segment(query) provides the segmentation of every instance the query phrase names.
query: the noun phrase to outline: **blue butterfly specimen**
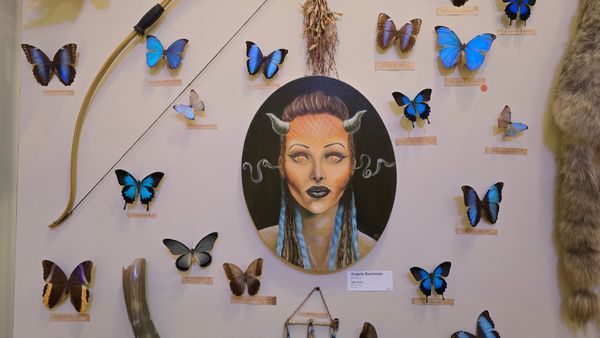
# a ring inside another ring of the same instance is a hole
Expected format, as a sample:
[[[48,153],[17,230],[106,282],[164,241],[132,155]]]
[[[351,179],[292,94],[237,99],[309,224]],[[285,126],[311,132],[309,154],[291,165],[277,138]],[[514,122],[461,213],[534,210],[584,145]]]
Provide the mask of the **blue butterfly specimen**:
[[[500,338],[500,334],[495,330],[495,325],[490,316],[488,310],[484,310],[479,316],[477,322],[477,335],[474,335],[468,332],[464,331],[459,331],[453,334],[450,338]]]
[[[125,201],[124,210],[128,204],[133,203],[139,192],[141,204],[146,205],[146,210],[149,211],[149,204],[156,194],[154,190],[159,184],[164,175],[162,172],[155,172],[146,176],[143,180],[139,181],[125,170],[117,169],[115,172],[119,184],[123,187],[121,192],[122,196]]]
[[[43,86],[47,86],[54,72],[65,86],[70,86],[74,80],[76,73],[75,67],[74,66],[76,62],[76,53],[77,45],[73,43],[64,46],[57,51],[52,61],[42,50],[34,46],[26,44],[22,44],[21,46],[26,56],[27,61],[34,66],[33,69],[33,73],[37,81]]]
[[[502,200],[502,191],[504,184],[503,182],[498,182],[490,187],[490,188],[485,195],[483,201],[480,200],[475,190],[471,187],[466,185],[461,187],[464,197],[464,203],[467,208],[467,215],[470,223],[473,227],[477,226],[484,212],[487,220],[494,225],[497,221],[500,207],[499,204]]]
[[[411,273],[417,282],[420,282],[420,289],[426,297],[426,302],[428,301],[428,297],[432,295],[432,290],[435,290],[435,293],[441,295],[444,300],[444,293],[447,287],[447,283],[444,278],[448,276],[450,271],[451,266],[451,262],[447,261],[437,266],[431,274],[429,272],[419,267],[413,267],[409,269]]]
[[[250,75],[256,75],[263,65],[263,74],[267,79],[271,79],[279,70],[279,65],[282,64],[288,52],[286,49],[277,49],[271,53],[265,58],[258,45],[250,41],[246,41],[247,50],[245,51],[248,58],[247,63],[247,69]]]
[[[530,6],[534,6],[537,0],[504,0],[502,1],[509,4],[505,7],[505,12],[510,21],[510,25],[512,25],[512,21],[516,20],[518,16],[518,18],[526,24],[526,20],[527,21],[531,14],[531,10]]]
[[[379,48],[384,49],[388,48],[391,43],[395,40],[398,48],[403,53],[410,51],[414,46],[416,42],[416,38],[419,34],[422,23],[421,19],[416,18],[407,23],[399,30],[398,30],[390,17],[386,14],[380,13],[378,17],[377,30],[377,36],[376,41]]]
[[[430,101],[432,90],[430,89],[424,89],[416,96],[414,100],[410,100],[410,98],[403,94],[399,92],[393,92],[392,94],[395,100],[399,107],[404,107],[404,114],[407,119],[411,121],[414,129],[416,120],[418,115],[420,119],[425,120],[430,124],[429,117],[431,110],[430,106],[426,103]]]
[[[167,61],[167,64],[170,69],[177,69],[181,63],[183,56],[183,51],[189,40],[185,39],[180,39],[174,42],[165,50],[161,42],[154,36],[148,34],[146,46],[148,50],[146,53],[146,57],[147,65],[152,68],[156,66],[160,59],[164,57]]]
[[[200,100],[198,95],[195,90],[192,89],[190,92],[190,104],[186,105],[180,104],[172,106],[176,111],[184,116],[188,120],[195,120],[196,114],[201,114],[201,112],[205,111],[205,107],[204,102]]]
[[[528,127],[526,124],[517,122],[512,122],[511,115],[511,110],[507,104],[502,111],[498,120],[498,129],[504,129],[504,137],[514,137],[528,129]]]
[[[163,243],[170,251],[174,255],[180,255],[177,259],[175,263],[176,268],[181,271],[188,271],[190,268],[194,260],[198,263],[200,267],[206,267],[210,265],[212,261],[212,257],[208,251],[211,251],[218,236],[218,232],[212,232],[200,240],[192,250],[182,243],[176,240],[167,238],[168,239],[163,239]]]
[[[437,41],[441,48],[439,52],[439,57],[442,63],[445,68],[452,68],[460,61],[471,71],[478,70],[482,65],[485,59],[485,55],[490,49],[492,44],[496,37],[496,35],[488,33],[480,34],[465,44],[461,42],[457,35],[449,28],[444,26],[436,26],[435,29],[437,33]]]

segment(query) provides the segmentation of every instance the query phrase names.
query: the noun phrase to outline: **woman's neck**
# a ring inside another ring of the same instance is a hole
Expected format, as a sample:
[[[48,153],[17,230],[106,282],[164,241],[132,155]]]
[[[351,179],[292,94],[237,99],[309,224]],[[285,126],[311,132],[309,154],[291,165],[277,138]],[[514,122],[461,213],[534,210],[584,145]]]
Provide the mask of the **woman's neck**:
[[[329,254],[332,243],[332,238],[334,230],[338,204],[336,204],[321,214],[313,214],[302,208],[301,207],[302,225],[302,233],[304,237],[312,269],[318,271],[328,271]]]

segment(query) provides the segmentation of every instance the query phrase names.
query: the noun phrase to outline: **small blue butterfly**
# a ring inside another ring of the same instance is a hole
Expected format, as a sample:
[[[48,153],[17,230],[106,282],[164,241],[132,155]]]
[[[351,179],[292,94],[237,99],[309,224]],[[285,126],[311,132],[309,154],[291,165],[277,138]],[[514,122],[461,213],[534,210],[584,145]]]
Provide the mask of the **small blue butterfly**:
[[[464,331],[459,331],[453,334],[450,338],[500,338],[500,334],[495,330],[495,325],[490,316],[488,310],[484,310],[479,316],[477,322],[477,335],[474,335],[468,332]]]
[[[155,67],[160,59],[164,57],[167,61],[167,64],[170,69],[175,69],[179,67],[183,57],[182,55],[185,47],[189,41],[186,39],[180,39],[174,42],[165,50],[161,42],[154,36],[148,34],[146,46],[148,50],[146,53],[146,59],[148,67]]]
[[[124,210],[128,204],[133,203],[139,191],[139,193],[141,204],[146,205],[147,212],[149,210],[149,203],[154,198],[155,192],[154,190],[159,184],[164,175],[162,172],[155,172],[148,175],[141,181],[138,180],[125,170],[117,169],[115,172],[119,184],[123,186],[121,194],[125,201]]]
[[[447,261],[437,266],[431,274],[429,272],[419,267],[414,267],[410,268],[410,272],[417,282],[420,282],[419,288],[426,297],[426,302],[428,301],[428,297],[431,296],[433,289],[438,294],[442,296],[442,299],[444,299],[444,293],[447,287],[447,283],[443,278],[448,276],[450,271],[451,266],[451,262]]]
[[[464,197],[464,203],[467,208],[467,215],[470,223],[474,228],[479,222],[483,213],[485,213],[487,219],[491,224],[495,224],[497,222],[499,211],[499,204],[502,200],[502,191],[504,184],[503,182],[498,182],[490,187],[490,188],[485,195],[483,201],[480,200],[475,190],[471,187],[466,185],[461,187]]]
[[[55,53],[53,60],[50,60],[48,56],[41,50],[33,45],[23,44],[21,46],[26,56],[28,62],[33,65],[33,73],[37,81],[43,86],[47,86],[54,72],[65,86],[70,86],[75,79],[76,71],[74,67],[76,61],[76,53],[77,45],[73,43],[64,46]]]
[[[190,104],[186,105],[180,104],[172,106],[176,111],[184,116],[188,120],[195,120],[196,114],[200,114],[205,111],[205,107],[204,102],[200,100],[198,95],[195,90],[192,89],[190,92]]]
[[[399,107],[405,106],[404,110],[404,114],[407,119],[411,121],[414,129],[416,120],[418,115],[420,119],[425,120],[430,124],[429,117],[431,110],[430,106],[426,103],[431,100],[432,89],[424,89],[411,101],[409,97],[399,92],[393,92],[392,94],[395,100]]]
[[[518,16],[518,18],[526,24],[526,20],[527,21],[531,14],[531,10],[530,6],[534,6],[537,0],[504,0],[502,1],[509,4],[505,7],[505,12],[510,21],[509,25],[512,25],[512,21],[516,20]]]
[[[500,116],[498,120],[498,129],[504,129],[504,137],[514,137],[528,129],[528,127],[526,124],[517,122],[512,122],[511,117],[511,110],[507,104],[502,111]]]
[[[464,45],[455,33],[447,27],[443,26],[436,26],[435,29],[437,33],[438,37],[437,41],[441,48],[439,52],[439,57],[442,63],[445,68],[453,68],[460,60],[470,71],[474,71],[480,68],[484,61],[485,55],[490,49],[492,44],[496,37],[496,35],[488,33],[480,34]]]
[[[257,74],[263,64],[264,66],[263,73],[266,78],[270,79],[278,72],[279,68],[278,66],[283,62],[288,52],[286,49],[277,49],[271,53],[265,58],[259,47],[254,42],[246,41],[247,50],[246,54],[248,58],[247,63],[247,68],[250,75],[254,75]]]

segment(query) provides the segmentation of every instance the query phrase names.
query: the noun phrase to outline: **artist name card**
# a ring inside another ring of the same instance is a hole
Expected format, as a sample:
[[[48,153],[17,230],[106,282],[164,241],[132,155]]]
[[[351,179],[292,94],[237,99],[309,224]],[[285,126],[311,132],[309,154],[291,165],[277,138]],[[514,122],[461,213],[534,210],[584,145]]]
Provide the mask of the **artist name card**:
[[[392,271],[347,271],[347,291],[393,291],[393,275]]]

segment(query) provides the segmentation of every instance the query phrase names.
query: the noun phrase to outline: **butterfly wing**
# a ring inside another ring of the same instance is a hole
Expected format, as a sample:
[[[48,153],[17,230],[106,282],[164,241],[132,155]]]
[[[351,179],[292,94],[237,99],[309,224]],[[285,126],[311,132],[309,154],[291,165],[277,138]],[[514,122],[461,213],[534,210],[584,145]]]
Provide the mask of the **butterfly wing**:
[[[189,41],[188,39],[179,39],[172,43],[166,50],[165,55],[167,60],[167,64],[170,69],[174,69],[178,68],[181,63],[183,56],[183,54],[185,47]]]
[[[490,316],[488,311],[486,310],[479,315],[477,322],[477,338],[500,338],[499,333],[495,329],[495,325]]]
[[[417,95],[413,101],[414,108],[419,117],[424,120],[428,120],[431,111],[430,107],[426,102],[430,101],[431,97],[432,89],[424,89]]]
[[[406,118],[410,120],[414,124],[415,121],[416,123],[416,116],[417,114],[415,108],[414,108],[411,100],[405,95],[399,92],[393,92],[392,94],[395,100],[399,107],[405,107],[404,110],[404,114]]]
[[[432,273],[433,277],[433,286],[435,289],[437,294],[442,295],[442,297],[447,287],[447,283],[443,277],[447,277],[449,275],[451,264],[451,262],[446,261],[437,266]]]
[[[462,43],[456,34],[452,30],[447,27],[443,26],[436,26],[435,28],[437,35],[437,41],[441,48],[439,52],[439,57],[441,61],[445,68],[451,68],[456,65],[459,59],[460,54],[462,47]]]
[[[164,48],[161,42],[155,36],[149,35],[147,37],[146,49],[147,47],[146,57],[147,65],[151,68],[155,66],[162,57],[164,53]]]
[[[205,111],[205,106],[204,102],[200,100],[199,96],[196,91],[193,88],[190,92],[190,105],[194,111],[195,112],[199,114],[204,111]]]
[[[373,325],[368,322],[363,323],[363,327],[361,332],[359,338],[378,338],[378,337],[377,333]]]
[[[21,46],[26,56],[27,61],[34,66],[32,71],[37,81],[43,86],[47,86],[50,80],[52,69],[52,63],[46,54],[38,48],[31,45],[26,44],[22,44]]]
[[[140,198],[141,204],[145,204],[147,206],[147,210],[149,210],[149,205],[148,205],[153,198],[155,194],[154,188],[156,188],[159,184],[165,173],[159,172],[155,172],[150,174],[143,179],[140,184]]]
[[[530,16],[531,14],[531,10],[530,6],[534,6],[536,1],[537,0],[522,0],[519,9],[519,17],[522,21],[526,22]]]
[[[73,43],[64,46],[57,51],[55,55],[52,63],[53,63],[54,70],[57,75],[59,79],[64,85],[69,86],[71,85],[75,78],[76,70],[74,66],[76,62],[76,53],[77,45]]]
[[[248,294],[252,296],[258,292],[261,283],[257,278],[261,276],[262,272],[263,258],[258,258],[251,263],[246,270],[245,274],[247,287],[248,289]]]
[[[474,228],[478,224],[481,218],[482,203],[477,194],[475,190],[471,187],[466,185],[461,187],[464,197],[464,203],[467,208],[467,215],[470,223]]]
[[[201,267],[206,267],[211,264],[212,258],[208,251],[211,251],[218,236],[218,232],[212,232],[200,240],[194,249],[193,254],[196,260]]]
[[[452,0],[453,5],[459,7],[464,5],[468,0]]]
[[[264,76],[268,79],[270,79],[277,73],[279,69],[279,65],[283,62],[289,50],[283,49],[279,49],[274,51],[268,55],[265,61],[265,65],[263,71]]]
[[[191,266],[192,260],[192,251],[184,244],[176,240],[167,238],[168,239],[163,239],[163,243],[169,250],[173,255],[181,255],[177,259],[175,263],[176,268],[181,271],[188,271]]]
[[[79,313],[84,313],[87,309],[89,298],[89,291],[88,286],[91,280],[91,274],[93,266],[93,262],[88,260],[81,263],[72,271],[68,281],[68,288],[70,296],[70,300],[72,304]]]
[[[485,55],[490,49],[493,42],[496,38],[496,35],[488,33],[484,33],[477,36],[468,42],[465,46],[464,51],[465,59],[465,63],[467,67],[470,71],[474,71],[480,68],[483,63],[485,59]]]
[[[511,110],[510,108],[507,104],[503,109],[498,120],[498,128],[503,129],[507,128],[511,123]]]
[[[465,331],[460,331],[455,333],[450,337],[453,338],[479,338],[470,333]]]
[[[425,270],[419,267],[413,267],[409,269],[411,273],[417,282],[420,282],[419,288],[426,297],[431,296],[432,292],[432,282],[429,273]]]
[[[420,31],[422,23],[421,19],[416,18],[408,22],[399,30],[397,42],[400,48],[403,53],[409,52],[414,46],[416,42],[416,38]]]
[[[504,135],[508,137],[514,137],[526,130],[528,129],[528,126],[523,123],[515,122],[510,124],[506,130]]]
[[[260,68],[264,61],[263,55],[259,47],[254,43],[250,41],[246,41],[247,49],[246,54],[248,58],[247,63],[247,69],[249,74],[253,75],[257,74]]]
[[[43,272],[43,278],[46,283],[43,289],[43,304],[50,309],[60,302],[63,298],[67,289],[67,277],[61,268],[53,262],[48,260],[42,260]]]
[[[124,210],[127,204],[132,203],[135,199],[137,193],[138,187],[138,183],[136,179],[130,174],[126,170],[118,169],[114,171],[117,177],[118,183],[123,187],[121,192],[122,196],[125,202]]]
[[[392,19],[386,14],[380,13],[378,17],[377,28],[377,33],[376,42],[378,47],[382,49],[387,48],[390,44],[396,37],[398,32],[394,23]]]
[[[499,210],[499,204],[502,199],[502,191],[504,183],[503,182],[499,182],[490,187],[490,188],[487,192],[484,198],[483,202],[483,206],[485,209],[488,220],[490,223],[495,224],[498,218]]]
[[[245,278],[244,274],[240,268],[235,265],[231,263],[224,263],[223,266],[225,273],[227,277],[230,282],[230,288],[233,294],[237,296],[243,295],[246,286],[245,282]]]
[[[195,115],[196,117],[194,110],[192,107],[193,106],[178,104],[180,105],[174,105],[173,108],[179,113],[183,115],[186,119],[191,120],[195,120]]]

